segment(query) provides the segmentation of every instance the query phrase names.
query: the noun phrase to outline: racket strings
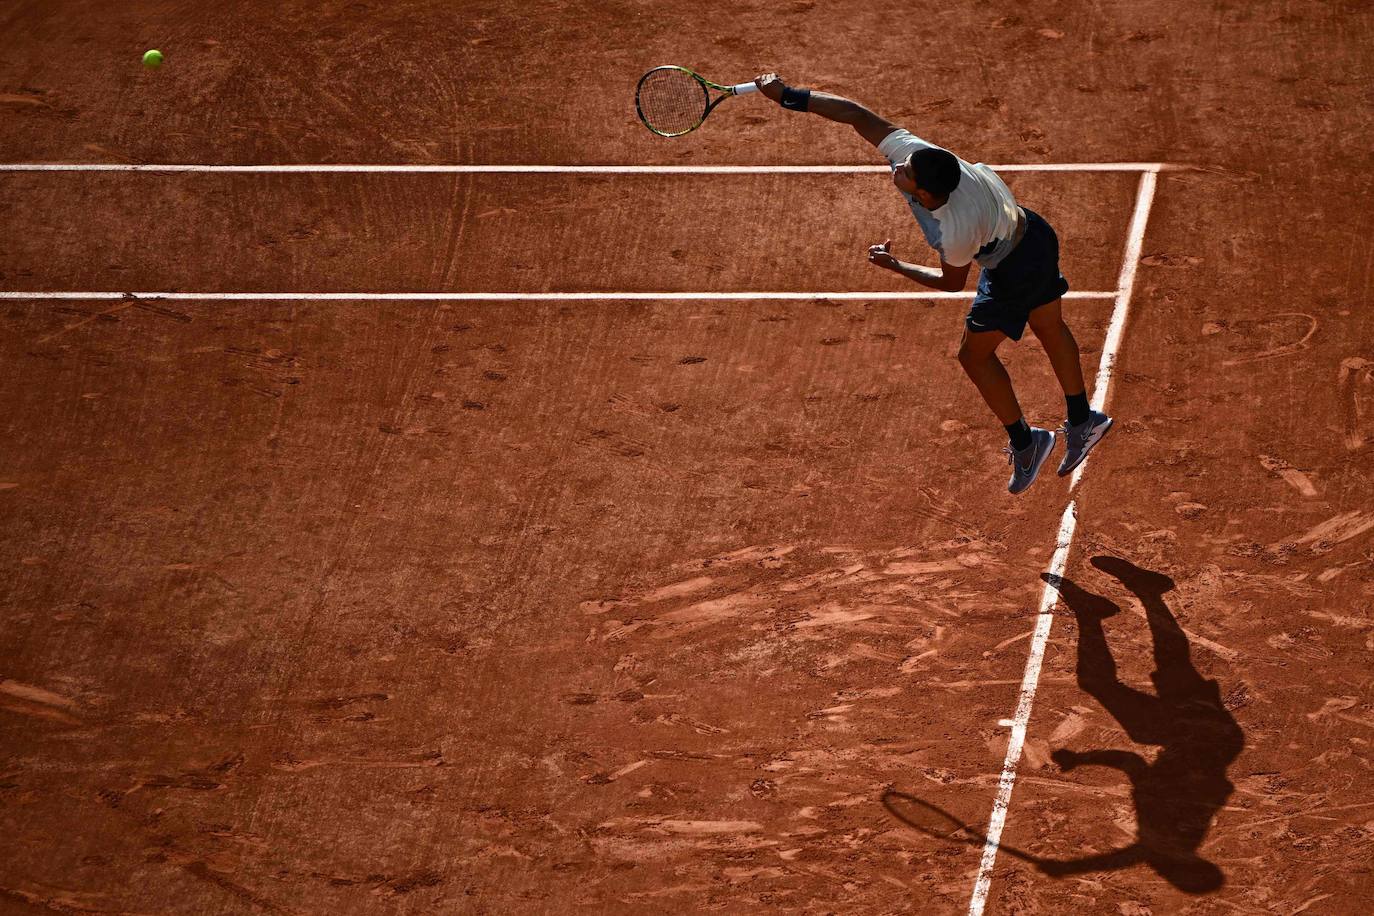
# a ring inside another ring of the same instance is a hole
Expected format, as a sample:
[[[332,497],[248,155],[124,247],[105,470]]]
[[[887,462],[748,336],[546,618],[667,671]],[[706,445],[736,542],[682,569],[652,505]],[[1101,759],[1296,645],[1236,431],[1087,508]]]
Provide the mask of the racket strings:
[[[703,86],[691,75],[679,70],[655,70],[646,75],[639,87],[637,100],[642,117],[649,126],[662,133],[674,134],[687,132],[699,124],[707,112],[708,98]]]

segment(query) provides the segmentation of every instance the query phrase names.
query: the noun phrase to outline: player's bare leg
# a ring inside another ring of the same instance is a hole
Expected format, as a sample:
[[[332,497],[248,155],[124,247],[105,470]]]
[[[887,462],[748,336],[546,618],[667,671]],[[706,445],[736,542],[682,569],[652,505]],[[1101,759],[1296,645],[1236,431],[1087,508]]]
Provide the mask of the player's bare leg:
[[[1033,332],[1042,344],[1048,356],[1056,376],[1066,396],[1085,393],[1085,384],[1081,364],[1081,355],[1075,339],[1062,317],[1061,300],[1054,300],[1031,311],[1028,322]]]
[[[958,355],[959,362],[989,406],[1006,428],[1011,439],[1011,446],[1007,449],[1013,469],[1008,491],[1019,494],[1034,482],[1041,466],[1053,450],[1055,438],[1052,432],[1026,424],[1009,375],[994,351],[1007,337],[1001,331],[972,332],[965,328]]]
[[[1062,318],[1061,299],[1033,309],[1030,314],[1028,323],[1045,350],[1065,395],[1069,416],[1062,429],[1066,444],[1065,455],[1058,470],[1059,476],[1066,476],[1085,460],[1090,450],[1103,438],[1113,425],[1112,417],[1088,407],[1079,348],[1070,330]]]
[[[1008,373],[995,354],[996,349],[1008,338],[1001,331],[971,332],[965,328],[958,353],[958,359],[965,372],[973,382],[988,405],[1003,425],[1015,424],[1023,415]]]

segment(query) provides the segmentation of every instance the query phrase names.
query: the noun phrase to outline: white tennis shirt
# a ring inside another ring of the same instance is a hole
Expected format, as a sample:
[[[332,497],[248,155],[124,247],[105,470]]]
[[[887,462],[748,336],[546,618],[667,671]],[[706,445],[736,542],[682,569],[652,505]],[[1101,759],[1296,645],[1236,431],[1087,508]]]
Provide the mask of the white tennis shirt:
[[[972,164],[958,158],[961,175],[959,183],[944,205],[932,211],[925,208],[910,195],[902,192],[928,243],[939,252],[943,262],[961,268],[976,258],[983,269],[995,268],[1010,251],[1018,219],[1018,207],[1011,192],[991,168],[981,163]],[[904,164],[913,151],[928,148],[940,148],[912,134],[906,129],[899,128],[888,134],[878,146],[878,151],[889,159],[894,168]]]

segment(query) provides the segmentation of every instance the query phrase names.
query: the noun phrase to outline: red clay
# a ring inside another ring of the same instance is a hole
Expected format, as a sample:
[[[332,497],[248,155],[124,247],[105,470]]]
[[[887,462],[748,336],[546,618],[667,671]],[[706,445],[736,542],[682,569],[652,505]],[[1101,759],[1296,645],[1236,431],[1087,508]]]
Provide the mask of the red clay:
[[[9,301],[0,332],[0,614],[0,899],[14,912],[965,912],[981,846],[965,832],[938,839],[911,826],[914,796],[982,830],[990,809],[1066,482],[1049,476],[1019,500],[1007,497],[997,427],[954,361],[959,302],[398,303]],[[1212,5],[998,3],[913,15],[910,6],[755,5],[715,19],[692,5],[240,4],[209,12],[172,4],[14,3],[0,16],[2,161],[700,163],[877,162],[852,132],[745,99],[729,101],[689,138],[660,140],[634,122],[629,93],[645,67],[676,60],[728,81],[765,70],[856,97],[966,157],[990,162],[1169,161],[1198,166],[1161,175],[1109,408],[1119,420],[1077,491],[1080,519],[1027,743],[988,903],[989,913],[1358,912],[1370,895],[1374,504],[1374,327],[1369,316],[1369,9],[1358,2]],[[0,173],[0,289],[256,291],[869,290],[900,288],[863,262],[865,246],[890,235],[914,257],[920,236],[884,178],[22,175]],[[1055,222],[1075,289],[1114,287],[1134,193],[1133,176],[1015,174],[1015,193]],[[1031,419],[1057,424],[1063,405],[1040,349],[1029,340],[1004,353]],[[1067,303],[1088,367],[1096,367],[1111,301]],[[1056,865],[1129,847],[1143,829],[1152,854]],[[137,57],[156,45],[168,62],[149,74]]]

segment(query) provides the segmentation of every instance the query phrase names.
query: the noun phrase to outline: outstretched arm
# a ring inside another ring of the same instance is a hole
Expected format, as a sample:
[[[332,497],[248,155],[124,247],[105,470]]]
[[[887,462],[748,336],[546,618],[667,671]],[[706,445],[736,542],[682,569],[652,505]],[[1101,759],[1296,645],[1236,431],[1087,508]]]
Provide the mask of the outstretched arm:
[[[806,111],[832,121],[852,126],[860,136],[876,148],[898,127],[859,103],[843,97],[818,91],[798,90],[788,87],[774,72],[758,76],[755,81],[763,95],[787,108]],[[869,247],[868,256],[870,263],[897,273],[919,284],[938,291],[955,292],[963,290],[972,264],[956,266],[942,260],[939,271],[897,259],[891,254],[889,241]]]
[[[818,91],[810,91],[806,111],[829,120],[852,126],[864,140],[876,147],[897,127],[879,115],[851,100],[840,96]],[[755,81],[763,95],[782,105],[784,90],[788,88],[774,72],[757,77]]]

